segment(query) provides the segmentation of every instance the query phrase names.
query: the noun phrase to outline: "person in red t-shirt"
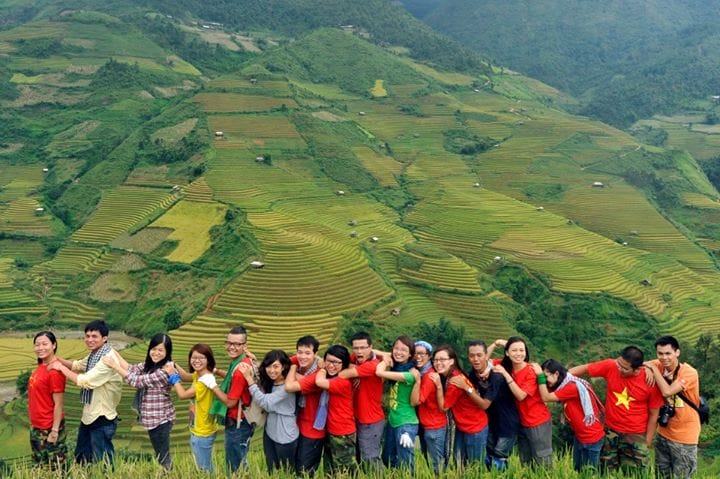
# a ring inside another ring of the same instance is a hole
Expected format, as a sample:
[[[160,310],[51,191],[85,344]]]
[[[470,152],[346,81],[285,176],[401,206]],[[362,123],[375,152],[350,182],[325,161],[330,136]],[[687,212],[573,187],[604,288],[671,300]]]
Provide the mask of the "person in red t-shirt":
[[[589,383],[583,379],[574,376],[559,362],[553,359],[548,359],[541,366],[537,363],[530,363],[537,376],[540,394],[544,402],[562,402],[565,416],[574,434],[573,456],[574,468],[577,472],[586,466],[598,470],[600,454],[604,441],[604,428],[600,416],[603,406]]]
[[[419,431],[420,443],[422,452],[432,464],[435,473],[439,474],[441,466],[445,468],[448,460],[445,448],[447,429],[447,417],[445,412],[442,408],[444,397],[443,384],[439,375],[432,366],[431,356],[433,349],[430,343],[421,340],[415,342],[415,364],[421,375],[421,378],[417,410],[418,417],[421,427]]]
[[[316,429],[314,425],[318,410],[322,390],[316,385],[315,380],[320,366],[317,354],[319,347],[319,342],[314,336],[303,336],[296,341],[296,355],[291,359],[292,365],[285,381],[285,389],[289,392],[299,392],[297,419],[300,435],[298,444],[295,468],[298,474],[313,476],[319,467],[325,442],[326,433],[325,428]]]
[[[446,411],[451,409],[456,428],[453,452],[459,464],[466,464],[473,461],[482,461],[486,453],[486,446],[488,434],[488,417],[483,408],[477,405],[471,397],[476,394],[470,381],[463,374],[458,356],[452,347],[448,345],[443,345],[436,348],[433,358],[433,364],[438,374],[442,377],[445,391],[443,400],[442,409]],[[452,379],[456,377],[463,379],[460,383],[461,387]]]
[[[31,426],[30,440],[33,462],[37,464],[49,464],[56,467],[64,463],[67,455],[66,434],[63,408],[64,404],[65,377],[59,370],[48,370],[47,366],[56,360],[57,342],[55,335],[49,331],[43,331],[36,334],[33,340],[34,350],[37,357],[37,367],[29,378],[28,387],[28,409]]]
[[[513,336],[506,341],[498,340],[494,343],[505,346],[505,353],[501,363],[494,366],[494,371],[502,374],[515,398],[520,418],[520,430],[518,436],[518,446],[521,463],[526,464],[538,464],[550,466],[552,462],[552,418],[549,410],[543,401],[538,390],[537,377],[529,363],[529,353],[526,343],[521,337]]]
[[[252,357],[247,350],[247,332],[243,326],[236,326],[231,329],[226,338],[225,348],[231,363],[226,371],[220,370],[214,371],[220,376],[224,378],[222,382],[212,389],[215,397],[209,413],[225,423],[225,444],[226,466],[232,474],[241,467],[247,467],[247,455],[251,438],[254,432],[254,424],[249,423],[242,412],[242,407],[250,406],[251,398],[248,384],[238,366],[241,362],[253,366]]]
[[[326,472],[343,473],[353,476],[357,469],[356,454],[356,425],[353,404],[353,386],[351,380],[342,377],[338,374],[349,367],[350,361],[350,354],[345,346],[333,345],[326,352],[324,358],[324,367],[318,370],[315,380],[317,386],[324,391],[321,397],[314,427],[319,428],[327,427],[327,439],[325,453]]]
[[[657,387],[648,385],[646,381],[646,371],[643,366],[644,354],[640,349],[634,346],[628,346],[621,351],[620,358],[608,359],[570,368],[570,373],[577,376],[587,374],[593,377],[605,377],[607,389],[605,407],[605,419],[607,431],[601,457],[601,463],[605,469],[635,468],[643,469],[648,465],[649,448],[652,442],[657,422],[659,408],[663,403],[663,399]]]
[[[376,375],[376,369],[380,360],[372,349],[372,342],[368,333],[358,332],[351,337],[352,352],[351,363],[355,365],[340,372],[340,377],[348,379],[359,378],[359,385],[355,389],[354,398],[355,416],[357,424],[357,438],[358,456],[361,462],[367,463],[376,468],[381,468],[381,444],[384,433],[385,423],[385,417],[382,405],[382,399],[384,390],[383,379]]]

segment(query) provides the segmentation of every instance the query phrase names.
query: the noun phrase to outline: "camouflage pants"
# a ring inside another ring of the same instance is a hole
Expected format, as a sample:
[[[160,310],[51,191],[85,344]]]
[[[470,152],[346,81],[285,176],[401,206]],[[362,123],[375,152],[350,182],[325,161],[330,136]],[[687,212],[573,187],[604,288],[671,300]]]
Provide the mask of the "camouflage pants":
[[[340,473],[348,473],[353,474],[357,468],[356,455],[356,435],[354,433],[349,435],[339,436],[328,434],[324,455],[325,472]]]
[[[606,432],[605,440],[600,457],[600,461],[603,468],[607,470],[630,469],[638,469],[647,467],[648,463],[648,448],[645,442],[644,435],[636,434],[627,434],[617,433],[608,429]]]
[[[30,442],[32,453],[32,459],[35,464],[49,464],[56,467],[64,464],[67,456],[66,432],[64,419],[59,426],[58,440],[54,443],[49,443],[47,440],[51,431],[50,429],[44,430],[31,428],[30,435]]]
[[[696,472],[697,466],[697,445],[684,444],[672,441],[658,434],[655,445],[655,465],[657,477],[662,478],[690,478]]]

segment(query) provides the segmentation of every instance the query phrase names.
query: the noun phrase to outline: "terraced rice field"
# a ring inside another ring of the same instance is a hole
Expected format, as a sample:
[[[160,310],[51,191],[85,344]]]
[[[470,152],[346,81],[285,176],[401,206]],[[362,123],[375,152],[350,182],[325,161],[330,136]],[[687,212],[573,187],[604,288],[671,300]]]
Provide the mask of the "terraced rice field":
[[[77,231],[73,234],[72,239],[76,241],[95,244],[106,244],[140,224],[156,212],[169,208],[177,199],[176,195],[166,190],[122,186],[106,192],[91,218]]]
[[[194,129],[196,124],[197,124],[198,118],[190,118],[178,124],[171,126],[159,129],[153,133],[150,137],[154,142],[157,138],[158,139],[171,143],[178,141],[190,133]]]
[[[12,233],[17,233],[36,236],[47,236],[51,235],[51,218],[48,212],[37,213],[37,208],[41,208],[41,204],[34,198],[30,197],[23,197],[12,201],[6,208],[0,207],[0,231]]]
[[[149,228],[160,227],[174,230],[165,239],[178,241],[178,246],[169,254],[164,257],[171,261],[191,263],[200,257],[211,246],[210,229],[214,226],[222,223],[228,207],[218,203],[195,202],[189,201],[181,201],[176,204],[162,216],[152,223]]]
[[[34,369],[37,365],[37,360],[33,348],[33,337],[35,333],[28,333],[28,337],[4,337],[0,338],[0,357],[3,362],[4,367],[0,371],[0,382],[14,381],[20,372]],[[79,357],[86,353],[87,349],[82,339],[71,339],[65,338],[58,336],[58,355],[71,358]]]
[[[224,133],[225,139],[214,142],[217,148],[226,148],[234,146],[233,144],[239,140],[276,139],[295,140],[297,144],[289,146],[303,147],[304,143],[294,126],[285,115],[258,115],[250,116],[236,115],[232,116],[226,115],[213,115],[208,118],[211,131],[220,131]]]
[[[360,160],[365,168],[376,178],[381,186],[388,187],[398,186],[396,178],[400,175],[402,168],[402,164],[397,161],[391,156],[380,155],[370,148],[366,147],[354,147],[353,152]]]
[[[40,242],[5,239],[0,241],[0,253],[1,257],[14,259],[21,258],[31,263],[35,263],[42,260],[44,253],[44,247]]]
[[[203,111],[217,113],[242,112],[260,112],[280,108],[284,106],[287,108],[297,108],[298,106],[295,100],[287,98],[281,98],[266,96],[247,95],[231,93],[222,93],[207,92],[200,93],[193,98],[194,101],[200,104]]]
[[[41,264],[35,270],[40,273],[45,272],[57,273],[67,275],[71,275],[83,272],[99,272],[109,269],[120,257],[122,253],[107,250],[106,248],[98,247],[85,246],[69,243],[58,251],[55,257],[51,260]]]

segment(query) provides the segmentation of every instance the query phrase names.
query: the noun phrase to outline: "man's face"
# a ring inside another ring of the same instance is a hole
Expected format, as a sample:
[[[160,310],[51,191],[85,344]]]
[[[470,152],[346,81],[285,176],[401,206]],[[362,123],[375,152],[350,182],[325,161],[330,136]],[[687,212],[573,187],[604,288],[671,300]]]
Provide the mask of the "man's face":
[[[358,340],[352,340],[352,352],[356,355],[356,363],[361,364],[367,360],[371,355],[372,351],[366,339],[362,339]]]
[[[108,337],[106,336],[102,336],[100,332],[91,330],[85,332],[84,340],[87,348],[92,352],[95,352],[101,348],[107,341]]]
[[[299,367],[305,368],[309,367],[313,362],[315,358],[315,353],[311,347],[302,345],[297,348],[296,356],[298,363]]]
[[[232,359],[235,359],[241,355],[245,350],[247,340],[245,334],[228,334],[225,344],[225,348],[229,357]]]
[[[474,371],[479,372],[483,372],[487,367],[487,358],[485,348],[479,345],[475,345],[468,348],[468,359]]]
[[[656,350],[657,358],[666,370],[673,370],[677,367],[679,360],[680,350],[674,350],[671,345],[657,345]]]
[[[631,364],[628,361],[621,357],[616,359],[616,363],[621,376],[626,377],[633,376],[637,374],[637,370],[632,368]]]

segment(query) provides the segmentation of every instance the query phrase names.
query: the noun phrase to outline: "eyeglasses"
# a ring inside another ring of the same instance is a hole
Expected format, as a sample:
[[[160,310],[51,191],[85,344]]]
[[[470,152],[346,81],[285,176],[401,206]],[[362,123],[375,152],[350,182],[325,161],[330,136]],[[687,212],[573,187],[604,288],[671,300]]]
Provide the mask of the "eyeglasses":
[[[203,361],[207,361],[207,358],[204,356],[192,356],[190,359],[191,362]]]
[[[326,363],[330,364],[341,365],[343,362],[340,360],[325,360]]]
[[[416,351],[415,356],[428,356],[428,353],[426,352],[417,352]]]
[[[367,349],[371,346],[364,345],[366,346],[352,346],[352,349],[353,351],[358,350],[362,350]]]
[[[433,362],[437,363],[438,362],[447,362],[451,360],[450,358],[435,358],[434,357]]]
[[[237,342],[225,341],[225,346],[228,347],[233,347],[238,348],[243,346],[247,344],[247,342]]]

